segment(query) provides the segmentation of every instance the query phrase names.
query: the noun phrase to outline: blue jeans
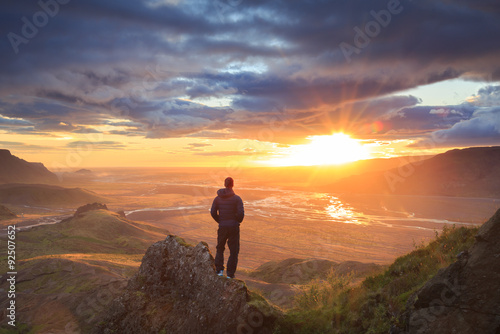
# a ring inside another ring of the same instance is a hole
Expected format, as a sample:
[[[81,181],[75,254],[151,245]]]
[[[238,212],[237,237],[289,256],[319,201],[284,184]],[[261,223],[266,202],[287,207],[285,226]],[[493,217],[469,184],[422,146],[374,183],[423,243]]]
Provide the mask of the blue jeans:
[[[227,276],[234,277],[236,270],[238,261],[238,257],[240,245],[240,230],[239,226],[219,226],[218,232],[215,262],[217,272],[224,270],[224,253],[226,242],[229,248],[230,254],[227,263]]]

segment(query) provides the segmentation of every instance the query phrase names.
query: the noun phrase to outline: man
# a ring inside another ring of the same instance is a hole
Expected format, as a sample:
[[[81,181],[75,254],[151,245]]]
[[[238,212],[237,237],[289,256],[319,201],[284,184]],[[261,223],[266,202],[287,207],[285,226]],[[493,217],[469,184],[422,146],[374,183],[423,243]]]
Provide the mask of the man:
[[[231,177],[227,177],[224,182],[225,188],[217,190],[217,195],[212,204],[211,211],[211,215],[215,221],[219,224],[217,240],[217,250],[215,260],[216,271],[219,276],[223,276],[224,266],[224,253],[226,241],[228,245],[230,253],[227,263],[227,278],[234,278],[237,266],[240,241],[240,224],[244,217],[244,206],[241,198],[233,192],[234,181]]]

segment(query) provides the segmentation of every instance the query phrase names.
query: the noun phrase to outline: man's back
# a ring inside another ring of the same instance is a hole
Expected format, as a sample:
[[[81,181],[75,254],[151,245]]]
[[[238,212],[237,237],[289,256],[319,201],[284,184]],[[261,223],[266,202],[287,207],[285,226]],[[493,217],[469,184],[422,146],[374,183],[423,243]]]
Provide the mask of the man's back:
[[[211,209],[211,214],[214,220],[218,222],[220,226],[238,226],[242,221],[244,217],[244,209],[242,200],[239,196],[235,194],[232,188],[223,188],[218,190],[217,195],[218,195],[214,200]]]

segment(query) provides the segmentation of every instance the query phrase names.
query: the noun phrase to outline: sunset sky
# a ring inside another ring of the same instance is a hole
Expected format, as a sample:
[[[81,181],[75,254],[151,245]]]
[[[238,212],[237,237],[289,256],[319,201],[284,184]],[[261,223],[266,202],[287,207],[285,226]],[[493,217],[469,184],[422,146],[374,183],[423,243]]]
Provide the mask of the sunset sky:
[[[419,1],[339,0],[334,1],[186,0],[42,0],[38,1],[2,1],[0,16],[0,146],[26,160],[43,162],[48,168],[65,167],[72,169],[96,166],[193,166],[329,164],[359,159],[436,153],[457,147],[500,145],[500,3],[496,0],[445,0]]]

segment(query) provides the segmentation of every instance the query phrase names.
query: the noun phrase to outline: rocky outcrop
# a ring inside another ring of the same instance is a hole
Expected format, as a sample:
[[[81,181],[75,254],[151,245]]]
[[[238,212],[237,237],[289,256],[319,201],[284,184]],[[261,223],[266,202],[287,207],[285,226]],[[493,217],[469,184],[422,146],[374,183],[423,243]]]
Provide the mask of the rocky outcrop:
[[[74,217],[77,217],[82,215],[83,213],[96,210],[108,210],[106,204],[103,204],[95,202],[95,203],[88,204],[78,207],[74,215]]]
[[[143,259],[138,273],[131,279],[125,292],[111,304],[109,311],[103,318],[95,333],[218,333],[269,333],[279,313],[264,300],[255,295],[250,294],[243,281],[216,276],[213,258],[206,243],[200,243],[195,247],[188,245],[180,238],[169,235],[165,240],[156,243],[149,247]]]
[[[476,237],[476,242],[470,250],[459,255],[457,262],[442,270],[423,287],[417,294],[408,317],[409,328],[407,332],[411,334],[443,334],[447,333],[466,334],[500,334],[500,209],[494,216],[481,227]]]

